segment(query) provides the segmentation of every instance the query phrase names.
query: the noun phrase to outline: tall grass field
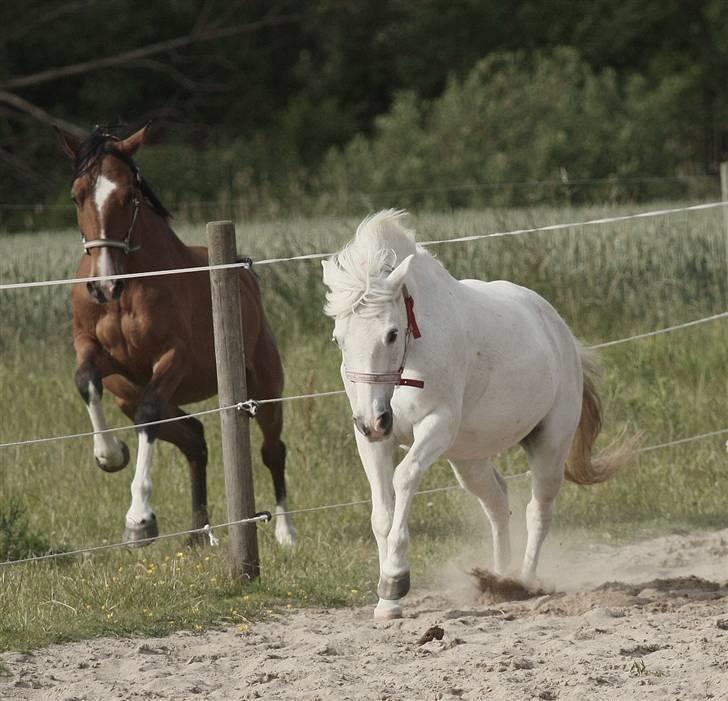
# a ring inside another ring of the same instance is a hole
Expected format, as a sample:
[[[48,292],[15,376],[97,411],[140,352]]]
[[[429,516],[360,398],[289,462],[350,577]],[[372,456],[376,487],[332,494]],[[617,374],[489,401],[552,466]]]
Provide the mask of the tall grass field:
[[[191,548],[182,540],[162,540],[141,550],[117,550],[45,563],[0,567],[0,649],[25,649],[81,637],[154,633],[235,624],[244,632],[250,624],[292,606],[348,606],[374,603],[377,577],[376,547],[370,532],[368,507],[364,505],[297,514],[298,546],[286,551],[275,544],[272,525],[259,526],[262,576],[257,584],[241,585],[228,577],[224,530],[220,547]],[[728,310],[727,230],[720,208],[631,221],[432,247],[433,251],[457,278],[508,279],[535,289],[552,303],[587,346]],[[605,417],[604,445],[623,430],[643,432],[645,446],[728,427],[728,320],[715,322],[602,350]],[[94,463],[91,439],[83,438],[24,447],[0,448],[0,560],[119,541],[128,505],[132,467],[115,474],[104,474]],[[585,489],[566,483],[558,501],[553,539],[579,533],[595,542],[617,541],[679,530],[728,527],[728,458],[723,444],[728,435],[645,453],[611,483]],[[75,389],[68,287],[0,291],[0,443],[91,430],[86,411]],[[285,403],[285,439],[287,443],[290,507],[297,509],[368,498],[368,486],[357,456],[346,398],[337,396]],[[338,351],[331,342],[331,321],[323,316],[324,289],[317,260],[258,266],[265,306],[282,350],[288,395],[340,388]],[[458,552],[473,551],[476,565],[490,565],[490,531],[472,496],[457,490],[416,497],[410,522],[413,588],[436,587],[440,570]],[[591,207],[472,211],[413,215],[409,221],[423,240],[509,230],[624,213],[626,208]],[[359,217],[237,224],[239,252],[257,259],[336,249],[352,236]],[[70,277],[82,251],[75,231],[0,236],[0,283]],[[189,482],[185,460],[174,448],[160,442],[153,468],[153,504],[163,533],[190,527]],[[218,416],[203,417],[209,445],[209,505],[213,524],[226,520]],[[274,505],[270,477],[258,457],[259,435],[253,425],[256,501],[260,510]],[[510,481],[514,523],[522,523],[528,495],[528,479]],[[421,489],[455,483],[446,462],[431,467]],[[496,461],[506,475],[527,469],[521,451],[514,449]],[[185,241],[204,243],[204,226],[174,225]],[[106,395],[107,416],[111,425],[129,424]],[[125,435],[133,454],[136,444],[133,432]],[[214,398],[190,410],[215,407]]]

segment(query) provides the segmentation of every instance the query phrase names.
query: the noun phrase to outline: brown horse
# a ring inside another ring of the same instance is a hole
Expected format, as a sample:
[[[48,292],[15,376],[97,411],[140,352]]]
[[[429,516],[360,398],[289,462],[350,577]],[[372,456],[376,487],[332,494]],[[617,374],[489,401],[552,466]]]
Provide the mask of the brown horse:
[[[146,127],[121,140],[97,128],[85,141],[62,133],[63,146],[74,162],[74,178],[71,191],[85,250],[76,275],[81,278],[103,276],[102,280],[72,286],[73,336],[77,359],[76,386],[86,404],[95,432],[107,428],[101,401],[104,387],[114,394],[121,410],[137,424],[186,415],[178,406],[209,398],[217,392],[209,275],[207,271],[118,281],[114,275],[208,265],[207,248],[185,245],[168,225],[169,215],[142,176],[132,157],[145,139]],[[192,491],[192,528],[198,528],[208,523],[206,475],[207,451],[202,422],[192,418],[138,429],[138,452],[123,540],[130,543],[159,535],[156,517],[151,507],[151,462],[156,438],[177,445],[189,463]],[[257,279],[250,270],[240,269],[240,289],[246,350],[246,371],[249,393],[257,399],[280,397],[284,383],[279,351],[263,310]],[[278,514],[286,510],[285,464],[286,448],[281,439],[282,411],[280,403],[261,405],[256,417],[263,434],[262,457],[272,475]],[[98,466],[109,473],[123,469],[130,459],[127,446],[111,434],[94,435],[94,453]],[[283,544],[292,544],[296,535],[288,516],[277,518],[276,539]]]

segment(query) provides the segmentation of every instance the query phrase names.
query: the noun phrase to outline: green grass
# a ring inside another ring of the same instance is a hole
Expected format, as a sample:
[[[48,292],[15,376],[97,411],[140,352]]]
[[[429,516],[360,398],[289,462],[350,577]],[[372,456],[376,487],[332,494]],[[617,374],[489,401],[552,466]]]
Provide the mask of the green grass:
[[[142,550],[111,552],[49,564],[20,565],[0,570],[0,649],[27,649],[58,641],[98,635],[154,634],[235,623],[242,628],[290,605],[355,605],[374,602],[378,566],[366,506],[297,515],[299,546],[288,552],[275,546],[272,525],[259,526],[262,572],[261,582],[245,587],[229,580],[224,547],[192,550],[181,542],[163,541]],[[591,344],[727,310],[726,237],[721,212],[714,210],[648,220],[438,247],[435,252],[457,277],[506,278],[534,288],[555,304],[581,339]],[[645,445],[728,427],[728,326],[722,321],[603,351],[606,418],[605,443],[625,426],[645,432]],[[591,538],[623,539],[678,530],[727,525],[728,476],[722,439],[712,439],[643,455],[615,481],[592,489],[566,485],[558,502],[557,528],[565,532],[588,532]],[[0,292],[0,385],[4,398],[0,442],[90,430],[87,415],[72,383],[74,368],[67,287]],[[128,504],[131,468],[111,476],[96,468],[88,438],[21,448],[0,449],[0,516],[16,503],[23,507],[26,531],[50,550],[119,541]],[[345,397],[333,397],[285,404],[291,507],[300,508],[367,498],[369,488],[357,457]],[[321,312],[324,293],[316,260],[259,267],[266,307],[281,344],[289,394],[340,388],[338,353],[330,342],[330,323]],[[417,497],[411,520],[413,581],[415,589],[437,581],[437,571],[457,553],[480,546],[484,565],[489,560],[489,532],[472,498],[456,491]],[[262,258],[301,252],[335,250],[350,237],[357,219],[284,221],[238,226],[239,252]],[[81,251],[76,233],[0,236],[0,282],[71,276]],[[584,219],[623,209],[541,209],[428,214],[413,218],[420,240]],[[182,458],[172,447],[160,443],[153,470],[153,502],[163,532],[189,528],[189,479]],[[204,417],[210,451],[209,500],[213,523],[226,520],[218,419]],[[269,476],[258,459],[258,433],[253,429],[257,508],[271,508],[274,502]],[[515,523],[522,524],[528,481],[513,481],[511,487]],[[423,489],[454,481],[445,463],[429,470]],[[497,461],[505,473],[521,472],[527,465],[516,449]],[[204,240],[204,228],[179,226],[179,233],[189,242]],[[106,396],[110,424],[127,423]],[[213,399],[191,409],[215,406]]]

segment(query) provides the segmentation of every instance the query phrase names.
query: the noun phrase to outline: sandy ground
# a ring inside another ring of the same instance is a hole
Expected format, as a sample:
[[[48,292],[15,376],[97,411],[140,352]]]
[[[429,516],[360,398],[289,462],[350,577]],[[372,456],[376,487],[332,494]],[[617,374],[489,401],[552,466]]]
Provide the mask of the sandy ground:
[[[273,699],[575,699],[728,699],[728,530],[718,532],[666,537],[622,547],[594,546],[559,550],[557,543],[545,557],[543,579],[552,582],[553,592],[523,601],[502,601],[478,591],[472,578],[459,574],[455,564],[445,568],[447,584],[433,594],[415,590],[408,598],[404,620],[373,622],[370,609],[293,611],[252,627],[246,634],[234,629],[197,634],[182,633],[161,639],[101,639],[48,648],[31,654],[6,653],[0,657],[12,674],[0,680],[0,698],[63,701],[162,699],[184,700]],[[422,643],[423,635],[434,626],[441,628],[442,638]]]

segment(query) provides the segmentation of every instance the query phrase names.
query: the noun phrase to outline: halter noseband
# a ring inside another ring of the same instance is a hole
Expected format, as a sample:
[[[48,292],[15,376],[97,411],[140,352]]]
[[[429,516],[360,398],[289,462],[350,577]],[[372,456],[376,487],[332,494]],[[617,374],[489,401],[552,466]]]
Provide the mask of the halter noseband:
[[[133,210],[131,221],[127,231],[126,235],[122,241],[118,241],[106,239],[99,239],[91,241],[87,241],[85,235],[81,232],[81,240],[86,255],[90,255],[90,249],[97,248],[117,248],[122,250],[125,256],[141,249],[141,245],[131,246],[131,239],[141,206],[141,199],[135,194],[132,200]],[[141,175],[138,169],[134,170],[137,185],[141,185]]]
[[[345,374],[348,380],[354,383],[377,384],[392,384],[398,386],[406,386],[418,388],[424,388],[424,380],[402,378],[409,344],[410,336],[416,339],[421,337],[414,313],[414,301],[404,285],[403,292],[407,318],[407,328],[405,338],[405,345],[402,360],[398,371],[385,373],[367,373],[345,370]]]

